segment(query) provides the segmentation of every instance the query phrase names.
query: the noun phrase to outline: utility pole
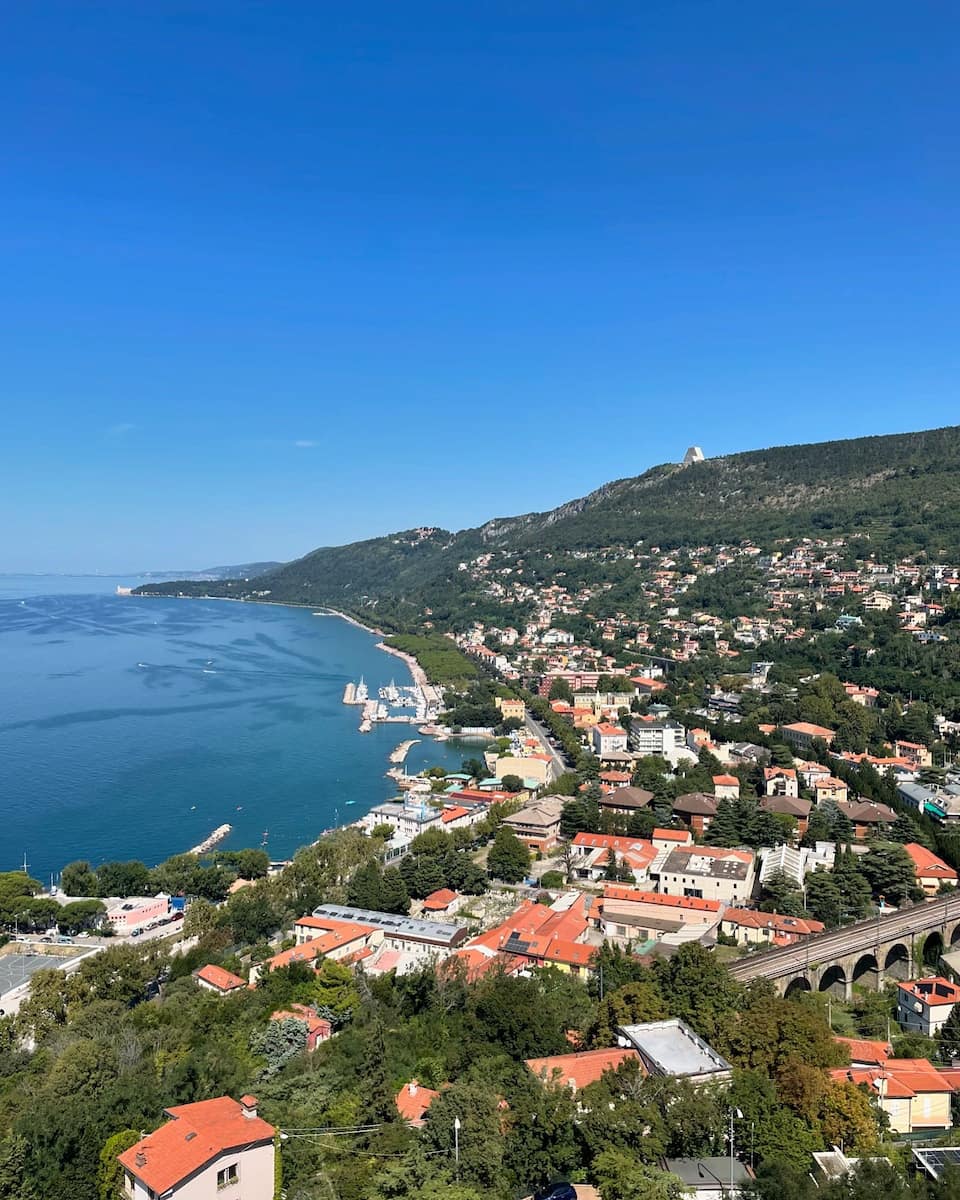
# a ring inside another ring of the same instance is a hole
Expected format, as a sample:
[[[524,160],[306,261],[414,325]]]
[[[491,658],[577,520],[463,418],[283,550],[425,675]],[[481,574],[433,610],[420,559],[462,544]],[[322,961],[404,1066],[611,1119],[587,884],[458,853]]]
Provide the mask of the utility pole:
[[[459,1117],[455,1117],[454,1122],[455,1150],[455,1173],[457,1181],[459,1182],[460,1160],[459,1135],[461,1124]]]

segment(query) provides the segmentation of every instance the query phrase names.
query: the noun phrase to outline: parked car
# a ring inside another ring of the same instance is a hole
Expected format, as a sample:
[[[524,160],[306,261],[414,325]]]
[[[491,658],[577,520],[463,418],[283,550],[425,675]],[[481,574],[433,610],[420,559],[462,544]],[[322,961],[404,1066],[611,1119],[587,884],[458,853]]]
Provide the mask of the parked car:
[[[533,1200],[577,1200],[577,1194],[574,1186],[567,1182],[555,1182],[535,1193]]]

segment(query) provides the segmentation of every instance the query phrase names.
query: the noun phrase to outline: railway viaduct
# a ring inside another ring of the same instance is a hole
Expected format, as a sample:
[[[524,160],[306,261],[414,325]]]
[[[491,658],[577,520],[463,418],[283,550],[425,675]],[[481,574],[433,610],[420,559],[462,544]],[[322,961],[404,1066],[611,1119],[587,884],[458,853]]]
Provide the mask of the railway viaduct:
[[[809,937],[798,944],[752,954],[731,964],[731,972],[741,983],[761,978],[771,980],[781,994],[791,994],[798,990],[828,992],[849,1000],[854,983],[879,989],[885,978],[905,979],[936,967],[943,952],[960,945],[960,897],[960,893],[906,907],[885,916],[877,916],[840,929]]]

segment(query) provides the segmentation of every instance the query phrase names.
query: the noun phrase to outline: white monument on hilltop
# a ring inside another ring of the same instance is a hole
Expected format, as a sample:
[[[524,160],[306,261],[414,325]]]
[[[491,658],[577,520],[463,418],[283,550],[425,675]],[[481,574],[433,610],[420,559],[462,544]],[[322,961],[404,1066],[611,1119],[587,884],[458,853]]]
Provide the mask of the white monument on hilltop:
[[[704,461],[705,457],[703,451],[699,446],[693,445],[688,448],[682,461],[682,466],[687,466]]]

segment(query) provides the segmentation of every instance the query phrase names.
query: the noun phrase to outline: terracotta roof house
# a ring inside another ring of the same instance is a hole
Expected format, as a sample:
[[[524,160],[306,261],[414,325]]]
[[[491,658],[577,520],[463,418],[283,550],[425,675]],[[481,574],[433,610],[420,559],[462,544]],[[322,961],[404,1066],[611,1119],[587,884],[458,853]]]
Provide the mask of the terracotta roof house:
[[[125,1194],[133,1200],[152,1200],[156,1197],[191,1200],[213,1199],[234,1183],[242,1189],[243,1200],[272,1200],[274,1193],[275,1128],[257,1116],[256,1097],[244,1095],[239,1102],[227,1096],[164,1109],[170,1120],[117,1157],[124,1172]]]
[[[712,777],[714,788],[714,794],[717,799],[738,799],[740,790],[740,780],[736,775],[728,774],[720,774]]]
[[[208,964],[192,972],[194,978],[201,989],[213,991],[222,996],[247,988],[247,984],[244,979],[229,971],[214,964]]]
[[[958,880],[957,872],[934,853],[918,843],[907,843],[903,847],[913,862],[915,874],[918,884],[928,896],[936,894],[942,884],[957,886]]]
[[[428,895],[423,902],[423,912],[428,913],[448,913],[453,912],[460,897],[457,892],[447,888],[441,888]]]
[[[599,1080],[605,1072],[615,1070],[625,1061],[639,1061],[639,1054],[634,1048],[614,1048],[593,1050],[526,1060],[526,1065],[539,1080],[546,1084],[553,1083],[565,1085],[575,1092],[580,1090]]]
[[[866,1067],[878,1066],[886,1062],[893,1054],[892,1045],[887,1041],[835,1036],[834,1041],[842,1045],[848,1050],[852,1066]]]
[[[439,1096],[439,1092],[420,1085],[417,1080],[413,1080],[403,1086],[395,1099],[396,1106],[402,1118],[414,1127],[422,1126],[432,1102]]]
[[[889,1058],[881,1066],[869,1068],[839,1068],[830,1071],[831,1077],[836,1081],[865,1087],[888,1116],[891,1130],[903,1134],[952,1128],[951,1102],[955,1082],[945,1074],[937,1071],[927,1059],[901,1059]]]
[[[805,937],[824,932],[824,923],[810,919],[795,917],[769,912],[738,908],[727,908],[721,920],[720,928],[722,933],[734,937],[739,945],[769,945],[784,946],[794,944]]]
[[[808,722],[802,721],[781,726],[781,732],[787,741],[800,750],[808,750],[812,744],[814,740],[822,740],[829,746],[836,735],[836,731]]]

